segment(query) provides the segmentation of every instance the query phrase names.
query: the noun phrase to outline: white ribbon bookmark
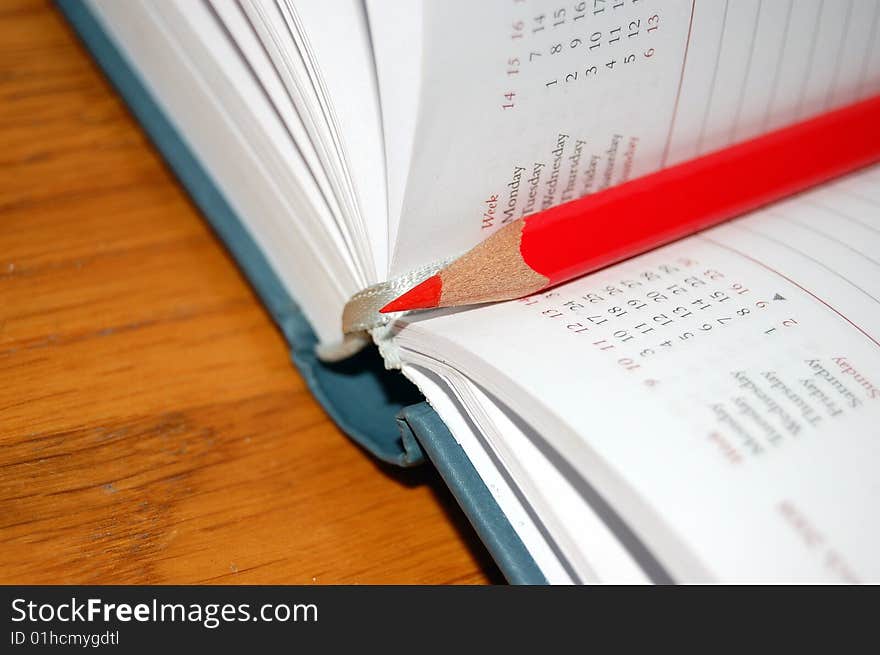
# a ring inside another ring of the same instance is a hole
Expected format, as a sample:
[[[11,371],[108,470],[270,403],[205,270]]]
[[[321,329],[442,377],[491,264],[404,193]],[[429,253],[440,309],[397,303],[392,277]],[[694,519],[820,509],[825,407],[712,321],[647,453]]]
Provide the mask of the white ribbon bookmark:
[[[342,315],[342,329],[344,336],[343,341],[333,344],[321,344],[315,349],[319,359],[326,362],[340,361],[354,355],[371,341],[371,337],[379,337],[374,331],[387,325],[402,312],[383,314],[379,312],[381,308],[410,289],[433,275],[457,258],[451,257],[415,269],[405,274],[390,280],[370,286],[353,295],[345,305]],[[384,330],[382,342],[385,336]]]

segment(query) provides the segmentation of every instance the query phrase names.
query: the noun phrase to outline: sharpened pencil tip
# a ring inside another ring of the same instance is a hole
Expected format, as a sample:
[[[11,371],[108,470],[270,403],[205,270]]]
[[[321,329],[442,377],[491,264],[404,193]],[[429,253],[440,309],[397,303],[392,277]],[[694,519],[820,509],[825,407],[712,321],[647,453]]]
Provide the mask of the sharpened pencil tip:
[[[439,304],[442,290],[442,280],[439,273],[425,280],[380,309],[380,313],[436,308]]]

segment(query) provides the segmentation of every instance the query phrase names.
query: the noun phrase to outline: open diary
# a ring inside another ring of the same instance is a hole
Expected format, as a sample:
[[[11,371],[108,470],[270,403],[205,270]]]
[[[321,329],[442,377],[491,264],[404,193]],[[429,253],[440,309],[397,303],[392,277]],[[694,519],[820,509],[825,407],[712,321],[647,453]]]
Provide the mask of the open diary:
[[[486,0],[269,0],[139,1],[90,0],[60,4],[177,170],[182,151],[211,189],[181,178],[215,225],[234,215],[239,232],[218,228],[268,304],[307,367],[306,378],[346,431],[362,434],[357,417],[366,415],[400,443],[393,410],[379,416],[355,369],[366,332],[343,334],[342,316],[348,300],[367,287],[414,275],[461,253],[511,221],[880,92],[880,2],[872,0]],[[472,308],[401,314],[369,325],[384,362],[411,381],[427,401],[408,463],[424,448],[442,471],[511,580],[555,582],[880,581],[880,170],[868,169],[529,298]],[[321,387],[324,369],[354,379],[336,396]],[[306,325],[285,323],[277,297],[292,299]],[[360,442],[390,460],[367,438]],[[449,441],[427,443],[442,431]]]

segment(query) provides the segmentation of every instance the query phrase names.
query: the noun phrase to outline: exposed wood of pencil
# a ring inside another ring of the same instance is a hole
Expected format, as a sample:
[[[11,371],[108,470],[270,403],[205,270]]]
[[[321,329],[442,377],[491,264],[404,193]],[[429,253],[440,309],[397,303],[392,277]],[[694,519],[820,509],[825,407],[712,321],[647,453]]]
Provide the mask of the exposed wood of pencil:
[[[435,275],[388,304],[382,311],[387,312],[409,309],[443,307],[507,300],[528,295],[548,286],[550,278],[534,271],[523,259],[520,248],[525,219],[520,219],[507,225]]]

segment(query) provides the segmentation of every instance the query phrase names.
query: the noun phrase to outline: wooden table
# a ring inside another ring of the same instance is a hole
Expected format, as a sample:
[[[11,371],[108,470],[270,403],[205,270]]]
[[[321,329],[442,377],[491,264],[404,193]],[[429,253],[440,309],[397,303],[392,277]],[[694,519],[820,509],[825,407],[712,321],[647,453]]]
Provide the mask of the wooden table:
[[[379,464],[347,440],[316,404],[289,360],[284,342],[248,285],[55,9],[40,0],[4,0],[0,6],[0,559],[0,583],[478,583],[502,579],[439,477],[430,467],[404,472]]]

